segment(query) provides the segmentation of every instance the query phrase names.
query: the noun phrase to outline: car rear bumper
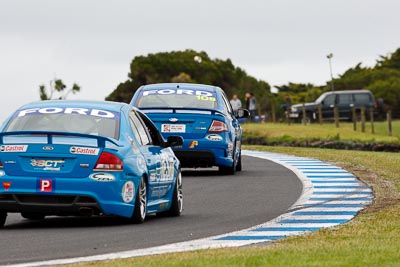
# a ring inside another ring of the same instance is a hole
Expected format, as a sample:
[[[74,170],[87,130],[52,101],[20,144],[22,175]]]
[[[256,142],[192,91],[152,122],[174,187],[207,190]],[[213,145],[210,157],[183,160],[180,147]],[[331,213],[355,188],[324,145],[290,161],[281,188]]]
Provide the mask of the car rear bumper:
[[[123,202],[122,191],[126,180],[118,180],[111,182],[102,182],[94,181],[88,178],[60,178],[52,179],[55,189],[51,192],[40,192],[38,185],[38,178],[30,177],[20,177],[14,178],[5,176],[1,179],[11,184],[7,191],[3,188],[0,188],[0,210],[8,212],[33,212],[42,213],[46,215],[88,215],[95,214],[116,215],[126,217],[132,217],[135,196],[130,203]],[[137,182],[134,181],[134,186],[136,190]]]
[[[231,166],[233,163],[232,156],[228,157],[228,153],[226,149],[213,148],[208,150],[195,150],[197,149],[189,150],[174,150],[175,155],[177,156],[181,163],[182,168],[183,167],[193,168],[200,167],[226,166]]]

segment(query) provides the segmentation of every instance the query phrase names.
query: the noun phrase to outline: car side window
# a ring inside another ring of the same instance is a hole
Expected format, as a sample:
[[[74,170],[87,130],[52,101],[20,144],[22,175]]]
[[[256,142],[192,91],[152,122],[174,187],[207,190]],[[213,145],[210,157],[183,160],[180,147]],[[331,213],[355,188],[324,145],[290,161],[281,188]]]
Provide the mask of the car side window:
[[[355,99],[355,102],[356,104],[362,106],[360,105],[365,105],[371,102],[370,99],[370,95],[366,93],[359,93],[361,94],[356,94],[354,95]]]
[[[332,94],[333,95],[328,95],[323,101],[324,106],[330,106],[335,104],[335,101],[336,95]]]
[[[352,94],[339,94],[338,97],[339,97],[338,100],[338,104],[344,105],[348,105],[352,104],[353,100],[352,99]]]
[[[221,95],[221,96],[223,100],[225,108],[223,109],[227,110],[225,111],[231,114],[233,113],[233,111],[229,101],[228,101],[226,96],[224,92],[222,90]]]
[[[132,110],[129,115],[131,126],[137,139],[143,144],[141,145],[149,145],[153,143],[149,134],[142,123],[141,120],[137,117],[136,113]]]

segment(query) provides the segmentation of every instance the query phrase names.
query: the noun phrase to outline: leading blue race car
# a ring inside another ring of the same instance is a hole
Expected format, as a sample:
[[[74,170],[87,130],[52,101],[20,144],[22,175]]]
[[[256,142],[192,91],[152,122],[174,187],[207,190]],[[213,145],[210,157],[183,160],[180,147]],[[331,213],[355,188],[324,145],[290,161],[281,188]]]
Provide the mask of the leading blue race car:
[[[139,223],[143,222],[148,214],[163,212],[173,216],[180,216],[183,206],[182,178],[179,161],[174,154],[170,146],[181,146],[183,141],[180,136],[170,136],[166,142],[149,118],[131,105],[111,102],[53,100],[32,103],[21,107],[4,123],[0,130],[0,227],[4,226],[8,212],[16,212],[28,219],[38,220],[50,215],[115,215],[130,218],[132,222]]]
[[[221,173],[226,174],[232,174],[242,169],[241,150],[242,130],[237,118],[244,118],[250,114],[246,109],[239,109],[235,114],[222,88],[214,86],[198,84],[166,83],[145,85],[139,88],[135,93],[131,101],[131,105],[135,106],[147,114],[165,138],[178,134],[184,138],[183,146],[173,148],[183,167],[209,167],[218,166]]]

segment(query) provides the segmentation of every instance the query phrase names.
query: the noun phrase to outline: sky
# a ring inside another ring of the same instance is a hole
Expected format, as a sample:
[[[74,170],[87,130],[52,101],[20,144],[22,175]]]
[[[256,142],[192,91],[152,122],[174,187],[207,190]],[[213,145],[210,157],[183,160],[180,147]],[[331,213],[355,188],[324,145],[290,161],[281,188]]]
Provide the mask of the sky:
[[[81,86],[81,92],[67,98],[79,99],[102,100],[114,90],[119,83],[126,81],[130,63],[135,56],[153,53],[191,49],[207,52],[211,58],[231,59],[234,65],[242,68],[249,74],[274,86],[291,82],[324,85],[330,78],[329,62],[326,56],[333,52],[332,73],[335,78],[360,62],[365,66],[373,66],[380,55],[387,55],[400,47],[400,0],[249,0],[243,1],[221,0],[155,0],[151,1],[123,0],[0,0],[0,122],[4,121],[9,115],[22,105],[39,99],[39,84],[48,85],[55,78],[62,79],[69,89],[75,81]]]

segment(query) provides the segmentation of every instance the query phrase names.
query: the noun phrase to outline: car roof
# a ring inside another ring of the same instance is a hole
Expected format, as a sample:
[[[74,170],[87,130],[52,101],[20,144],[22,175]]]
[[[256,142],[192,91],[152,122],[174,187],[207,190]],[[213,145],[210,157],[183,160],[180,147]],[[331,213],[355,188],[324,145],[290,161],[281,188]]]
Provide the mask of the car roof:
[[[359,93],[371,93],[371,91],[369,90],[364,89],[360,89],[358,90],[348,90],[332,91],[326,92],[323,94],[342,94]]]
[[[140,87],[141,90],[145,90],[166,89],[181,89],[196,90],[200,90],[214,92],[218,89],[220,89],[219,87],[211,85],[200,84],[190,83],[158,83],[156,84],[152,84],[144,85]]]
[[[78,107],[76,106],[82,107],[98,109],[104,109],[116,112],[120,112],[122,108],[129,105],[125,103],[108,101],[100,101],[80,100],[46,100],[42,101],[38,101],[27,104],[20,107],[19,109],[39,108],[52,107]]]

